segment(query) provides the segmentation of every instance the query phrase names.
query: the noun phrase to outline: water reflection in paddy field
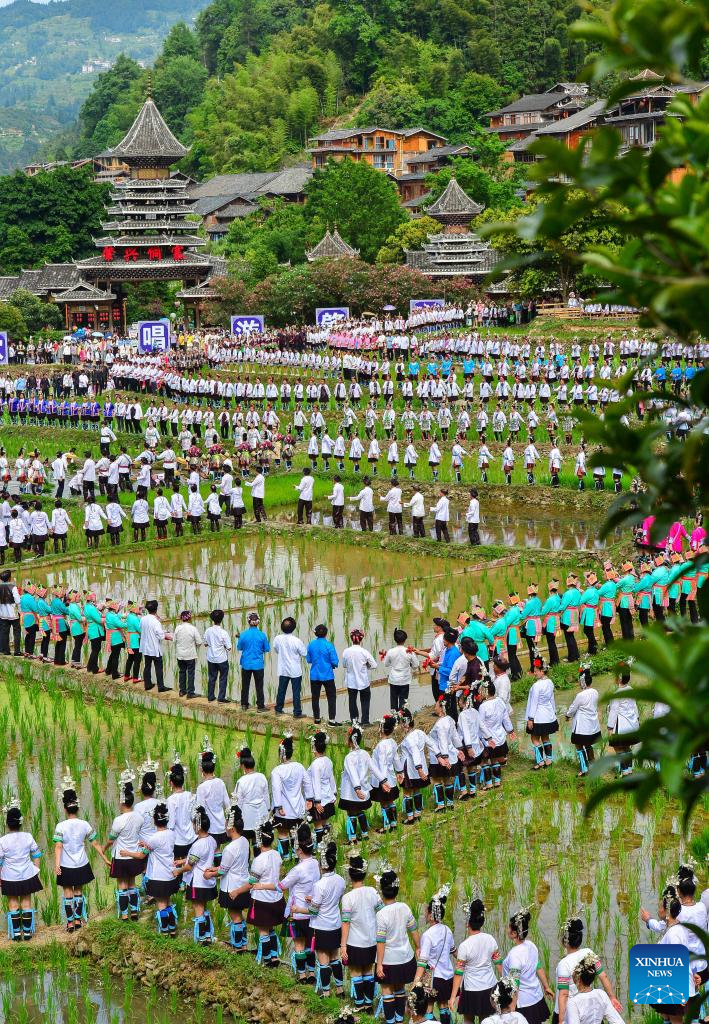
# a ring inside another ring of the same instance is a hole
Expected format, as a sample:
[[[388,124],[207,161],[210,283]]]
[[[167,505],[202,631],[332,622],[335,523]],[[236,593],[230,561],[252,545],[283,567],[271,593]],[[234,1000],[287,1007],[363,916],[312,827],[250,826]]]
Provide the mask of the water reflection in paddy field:
[[[325,623],[339,653],[350,644],[349,631],[356,627],[365,631],[365,645],[375,655],[392,645],[394,628],[403,627],[416,647],[426,647],[432,642],[432,617],[449,615],[453,618],[479,601],[490,612],[493,600],[516,590],[524,596],[529,580],[539,583],[542,593],[556,569],[528,565],[523,556],[502,566],[477,570],[463,561],[339,544],[334,540],[314,544],[307,533],[284,536],[223,533],[198,543],[144,549],[124,554],[104,548],[95,558],[65,563],[35,575],[51,585],[61,582],[72,588],[96,590],[100,599],[109,596],[125,601],[159,598],[161,615],[168,626],[174,626],[182,609],[191,609],[196,627],[206,629],[210,610],[219,607],[226,611],[224,626],[233,638],[246,627],[247,612],[257,609],[262,627],[271,640],[280,630],[280,622],[287,614],[296,616],[298,633],[307,644],[317,623]],[[277,666],[275,654],[266,658],[266,697],[273,702],[277,683]],[[430,702],[428,678],[423,676],[411,693],[412,708]],[[388,707],[387,688],[375,687],[372,711],[378,715]],[[173,646],[165,644],[166,671],[172,682],[176,669]],[[206,691],[206,666],[198,668],[197,692]],[[239,662],[232,656],[232,696],[238,695],[233,681]],[[343,695],[337,712],[344,716],[347,704]],[[336,683],[343,685],[342,668],[336,670]],[[380,680],[384,673],[378,667],[371,675]]]

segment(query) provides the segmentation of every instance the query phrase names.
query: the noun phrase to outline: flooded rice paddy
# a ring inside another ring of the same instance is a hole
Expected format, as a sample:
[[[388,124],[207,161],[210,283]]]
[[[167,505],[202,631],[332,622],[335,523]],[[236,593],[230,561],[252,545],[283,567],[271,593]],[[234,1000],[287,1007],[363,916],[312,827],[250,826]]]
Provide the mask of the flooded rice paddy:
[[[394,628],[404,628],[414,646],[425,649],[432,641],[432,619],[436,616],[455,616],[479,602],[489,613],[494,599],[517,590],[524,599],[528,582],[537,582],[544,594],[549,579],[558,571],[551,566],[533,566],[512,551],[507,565],[474,570],[475,552],[471,550],[470,563],[337,543],[336,539],[313,543],[306,534],[294,532],[293,536],[224,533],[204,536],[199,542],[126,552],[106,547],[93,556],[74,557],[49,569],[32,574],[52,585],[61,582],[72,588],[96,591],[100,600],[109,597],[142,602],[153,597],[160,600],[159,613],[169,628],[175,626],[183,609],[191,610],[195,626],[202,631],[209,625],[209,612],[218,607],[226,611],[224,626],[234,640],[247,625],[248,612],[258,610],[262,628],[272,640],[286,614],[297,619],[297,632],[307,645],[317,623],[325,623],[339,653],[350,644],[349,633],[354,627],[364,630],[364,644],[375,656],[392,645]],[[276,655],[266,657],[266,699],[273,702],[277,685]],[[410,705],[416,709],[431,700],[427,676],[423,676],[412,690]],[[377,685],[373,692],[373,713],[380,714],[388,707],[387,687]],[[172,644],[165,643],[166,673],[173,682],[177,669]],[[237,697],[238,659],[232,655],[231,697]],[[206,667],[203,660],[198,672],[197,692],[206,690]],[[346,694],[339,695],[341,718],[346,710]],[[384,678],[379,667],[371,672],[374,681]],[[589,556],[579,556],[579,565],[590,565]],[[342,668],[336,671],[337,686],[342,687]]]
[[[623,998],[627,992],[627,949],[645,933],[638,916],[641,905],[654,909],[657,892],[686,850],[676,809],[658,797],[643,816],[622,801],[607,804],[588,821],[584,820],[584,788],[576,779],[574,762],[562,759],[547,772],[536,774],[518,760],[506,771],[504,789],[477,798],[444,818],[428,813],[419,827],[388,838],[375,837],[368,846],[372,872],[388,860],[402,876],[401,897],[409,902],[422,922],[426,902],[443,880],[452,885],[448,916],[458,941],[465,937],[465,903],[475,882],[482,889],[488,910],[487,929],[507,948],[504,925],[509,913],[525,904],[533,908],[532,936],[540,948],[543,962],[552,969],[560,954],[559,938],[563,919],[577,910],[586,922],[588,942],[602,957]],[[40,866],[44,890],[36,897],[42,924],[57,924],[61,918],[52,869],[51,836],[60,811],[56,788],[61,769],[67,764],[79,784],[82,813],[96,827],[101,841],[106,841],[111,820],[117,812],[117,775],[127,758],[134,767],[149,753],[165,769],[177,749],[188,771],[188,786],[197,785],[197,755],[206,731],[217,754],[219,771],[230,790],[236,779],[235,751],[246,741],[253,747],[259,769],[267,771],[277,762],[277,737],[252,735],[162,716],[155,712],[116,703],[88,703],[82,695],[67,695],[48,682],[46,691],[28,680],[11,680],[0,687],[0,765],[4,802],[11,787],[18,789],[27,823],[45,854]],[[26,980],[30,996],[17,996],[22,979],[5,980],[0,999],[26,1008],[28,1021],[131,1023],[140,1018],[124,1007],[123,996],[108,998],[94,979],[80,1000],[83,1010],[59,1008],[58,994],[34,978]],[[88,887],[90,913],[113,910],[113,884],[92,851],[96,881]],[[37,1008],[51,996],[57,1009],[54,1016],[42,1016]],[[297,743],[296,757],[307,764],[310,756],[306,738]],[[179,897],[180,927],[189,936],[188,915]],[[693,835],[708,823],[705,813],[696,815]],[[331,750],[338,774],[343,754],[341,747]],[[217,910],[217,931],[224,932],[225,924]],[[163,1016],[140,1017],[161,1024]],[[338,814],[336,831],[345,825]]]

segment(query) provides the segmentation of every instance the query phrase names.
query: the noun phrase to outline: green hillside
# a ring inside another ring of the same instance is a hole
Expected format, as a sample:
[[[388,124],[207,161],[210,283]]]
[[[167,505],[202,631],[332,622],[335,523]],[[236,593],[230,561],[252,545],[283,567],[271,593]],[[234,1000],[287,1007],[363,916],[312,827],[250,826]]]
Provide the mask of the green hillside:
[[[66,0],[44,4],[17,0],[0,9],[0,34],[3,44],[0,50],[0,174],[33,160],[42,145],[64,127],[72,123],[98,76],[98,72],[82,74],[82,66],[90,61],[113,61],[122,51],[148,64],[153,61],[171,25],[180,18],[193,19],[202,4],[197,0],[145,0],[125,0],[120,4],[99,3],[95,0]]]

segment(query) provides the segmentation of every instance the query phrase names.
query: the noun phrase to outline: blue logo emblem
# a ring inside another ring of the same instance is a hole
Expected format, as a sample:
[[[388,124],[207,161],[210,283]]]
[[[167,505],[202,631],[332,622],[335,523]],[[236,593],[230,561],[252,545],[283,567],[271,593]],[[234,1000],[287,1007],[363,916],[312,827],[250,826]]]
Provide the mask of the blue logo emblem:
[[[417,312],[415,311],[445,306],[443,298],[433,298],[431,299],[414,299],[410,300],[410,312]]]
[[[629,996],[632,1003],[641,1005],[656,1004],[683,1004],[689,999],[689,950],[682,944],[636,944],[629,950]]]
[[[9,361],[9,345],[7,332],[0,332],[0,365],[7,365]]]
[[[148,354],[159,352],[168,351],[170,347],[170,329],[168,324],[163,321],[158,321],[154,322],[140,322],[138,325],[138,349],[141,354]]]
[[[329,327],[333,326],[337,323],[349,319],[349,307],[328,307],[326,308],[320,307],[316,309],[316,323],[318,326]]]
[[[264,334],[264,317],[260,315],[231,316],[231,334],[237,336],[248,336],[252,334]]]

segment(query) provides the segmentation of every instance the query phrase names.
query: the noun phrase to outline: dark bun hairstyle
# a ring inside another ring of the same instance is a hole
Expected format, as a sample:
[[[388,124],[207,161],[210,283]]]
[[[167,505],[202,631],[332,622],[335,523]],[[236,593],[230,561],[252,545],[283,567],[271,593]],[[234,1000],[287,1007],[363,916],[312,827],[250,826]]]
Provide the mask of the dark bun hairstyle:
[[[321,866],[323,870],[334,871],[337,861],[337,845],[334,841],[330,841],[321,849],[320,856]]]
[[[367,873],[367,865],[365,859],[360,855],[351,855],[348,860],[348,871],[351,881],[363,881]]]
[[[511,916],[509,920],[509,926],[511,931],[521,939],[525,939],[528,935],[531,916],[529,910],[524,909]]]
[[[391,736],[394,732],[397,723],[397,719],[395,715],[385,714],[381,720],[380,725],[381,733],[385,736]]]
[[[184,766],[179,762],[177,762],[171,766],[168,777],[173,786],[180,788],[184,786],[185,780],[185,775]]]
[[[141,785],[141,792],[143,796],[148,797],[154,796],[157,786],[157,779],[155,771],[148,771],[143,774]]]
[[[666,910],[669,916],[673,919],[677,919],[681,912],[682,906],[680,900],[677,898],[670,898],[666,905]]]
[[[400,885],[398,877],[395,871],[391,870],[387,870],[380,876],[380,888],[383,898],[392,899],[396,897],[400,889]]]
[[[281,741],[279,747],[279,754],[284,760],[292,759],[294,747],[293,739],[292,735],[285,735]]]
[[[576,949],[581,947],[583,940],[584,928],[583,921],[579,918],[570,918],[565,922],[562,934],[562,940],[564,944]]]
[[[68,789],[63,792],[62,801],[65,811],[70,814],[78,813],[79,808],[79,802],[77,794],[74,789]]]
[[[510,1007],[517,989],[514,981],[511,977],[506,977],[497,982],[490,994],[490,1001],[494,1009],[497,1013],[501,1013]]]
[[[407,1001],[410,1012],[418,1017],[425,1016],[428,1012],[428,1008],[431,997],[430,993],[423,984],[419,983],[412,987],[408,994]]]
[[[274,838],[274,824],[269,820],[268,820],[262,824],[260,828],[256,833],[257,845],[267,847],[273,846]]]
[[[169,811],[166,803],[158,803],[154,809],[153,816],[154,823],[156,827],[166,827],[169,820]]]
[[[414,723],[414,714],[405,706],[398,710],[398,719],[400,723],[407,727],[412,727]]]
[[[695,894],[697,886],[696,878],[693,870],[691,866],[686,864],[679,864],[677,875],[678,881],[678,891],[679,895],[687,897]]]
[[[312,738],[312,747],[315,752],[319,754],[324,754],[327,747],[327,734],[321,731],[317,731]]]
[[[306,823],[302,823],[298,826],[297,833],[297,843],[299,848],[305,853],[312,854],[314,847],[313,835],[310,826]]]
[[[133,784],[131,781],[124,783],[122,790],[122,803],[128,807],[132,807],[135,801]]]
[[[483,926],[485,922],[485,907],[482,899],[476,898],[471,901],[468,916],[468,927],[472,930],[480,930]]]
[[[196,831],[200,831],[209,832],[210,824],[211,824],[209,816],[203,806],[198,806],[194,811],[192,819],[192,824]]]
[[[241,749],[238,753],[238,757],[241,768],[251,770],[255,767],[255,760],[249,747],[247,746]]]
[[[232,805],[227,816],[226,826],[232,828],[241,835],[244,830],[244,824],[242,812],[238,805]]]
[[[200,759],[200,765],[202,772],[210,774],[214,773],[216,769],[216,758],[214,752],[210,750],[202,753]]]
[[[6,818],[6,822],[7,828],[11,831],[19,831],[22,824],[22,815],[20,807],[12,807],[7,811]]]

